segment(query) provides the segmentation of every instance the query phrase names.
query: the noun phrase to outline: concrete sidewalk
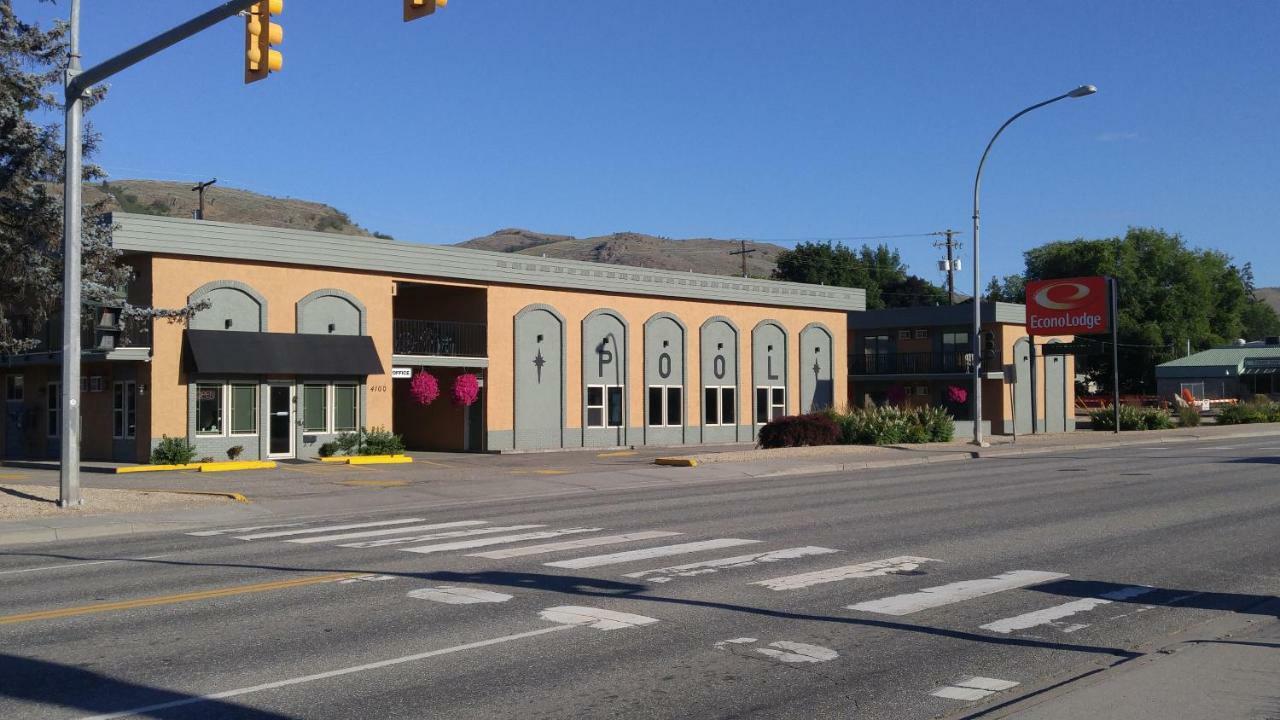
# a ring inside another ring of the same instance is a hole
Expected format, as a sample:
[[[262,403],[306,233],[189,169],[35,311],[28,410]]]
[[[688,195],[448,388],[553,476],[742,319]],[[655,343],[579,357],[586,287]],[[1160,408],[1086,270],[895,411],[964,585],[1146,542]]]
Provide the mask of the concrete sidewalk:
[[[1280,717],[1280,619],[1280,601],[1273,599],[1252,614],[1256,619],[1230,633],[1216,634],[1204,628],[1196,635],[1139,658],[1072,683],[1033,693],[1030,697],[965,717],[1014,718],[1021,720],[1134,719],[1225,720],[1273,720]]]

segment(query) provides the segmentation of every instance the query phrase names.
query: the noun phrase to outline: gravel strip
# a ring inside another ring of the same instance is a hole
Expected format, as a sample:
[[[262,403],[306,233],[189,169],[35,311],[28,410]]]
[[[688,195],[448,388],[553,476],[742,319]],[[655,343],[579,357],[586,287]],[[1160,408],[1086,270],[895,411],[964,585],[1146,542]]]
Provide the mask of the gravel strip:
[[[81,492],[84,505],[73,508],[60,508],[56,505],[59,494],[59,487],[21,484],[0,484],[0,519],[19,519],[51,516],[84,515],[161,510],[188,509],[231,501],[224,497],[163,492],[82,488]]]

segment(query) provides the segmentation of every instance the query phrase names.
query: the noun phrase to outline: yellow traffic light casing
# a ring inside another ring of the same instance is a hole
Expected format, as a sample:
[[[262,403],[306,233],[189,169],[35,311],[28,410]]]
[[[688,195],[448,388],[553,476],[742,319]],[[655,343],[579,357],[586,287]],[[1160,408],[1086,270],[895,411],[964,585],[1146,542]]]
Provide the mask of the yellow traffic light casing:
[[[264,79],[272,72],[281,71],[283,61],[282,53],[273,48],[283,43],[283,28],[278,24],[271,22],[272,18],[281,14],[283,9],[283,0],[263,0],[252,5],[246,13],[245,54],[245,84]]]
[[[403,0],[404,15],[403,19],[406,22],[418,19],[433,14],[437,8],[444,8],[447,4],[447,0]]]

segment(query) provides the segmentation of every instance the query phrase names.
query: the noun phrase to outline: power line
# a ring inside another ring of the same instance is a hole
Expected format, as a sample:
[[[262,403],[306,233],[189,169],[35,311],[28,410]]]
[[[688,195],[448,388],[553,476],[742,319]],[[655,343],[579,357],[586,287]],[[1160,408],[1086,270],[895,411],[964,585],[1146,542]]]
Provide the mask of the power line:
[[[745,240],[751,242],[784,243],[813,242],[842,242],[913,238],[941,236],[945,232],[931,232],[929,233],[914,233],[856,236],[819,236],[788,238],[753,238],[733,237],[735,241]]]

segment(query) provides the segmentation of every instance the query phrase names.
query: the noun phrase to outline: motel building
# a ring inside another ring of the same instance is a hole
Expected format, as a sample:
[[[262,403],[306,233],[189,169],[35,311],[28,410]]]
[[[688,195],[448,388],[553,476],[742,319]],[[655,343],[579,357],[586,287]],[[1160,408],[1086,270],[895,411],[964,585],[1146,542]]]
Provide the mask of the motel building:
[[[202,455],[224,460],[230,447],[243,446],[243,459],[310,458],[340,433],[382,427],[402,435],[409,450],[488,451],[750,442],[768,419],[828,407],[847,396],[847,314],[866,307],[863,290],[617,266],[313,232],[118,213],[113,242],[137,273],[127,298],[133,305],[173,308],[201,300],[209,304],[189,321],[127,321],[113,308],[96,309],[86,330],[82,374],[82,455],[86,460],[145,462],[163,436],[188,438]],[[56,458],[59,451],[60,339],[51,335],[34,353],[0,358],[6,396],[0,448],[4,458]],[[463,373],[478,378],[479,394],[469,406],[455,403],[450,389]],[[414,375],[426,372],[438,381],[439,397],[425,406],[411,391]]]

